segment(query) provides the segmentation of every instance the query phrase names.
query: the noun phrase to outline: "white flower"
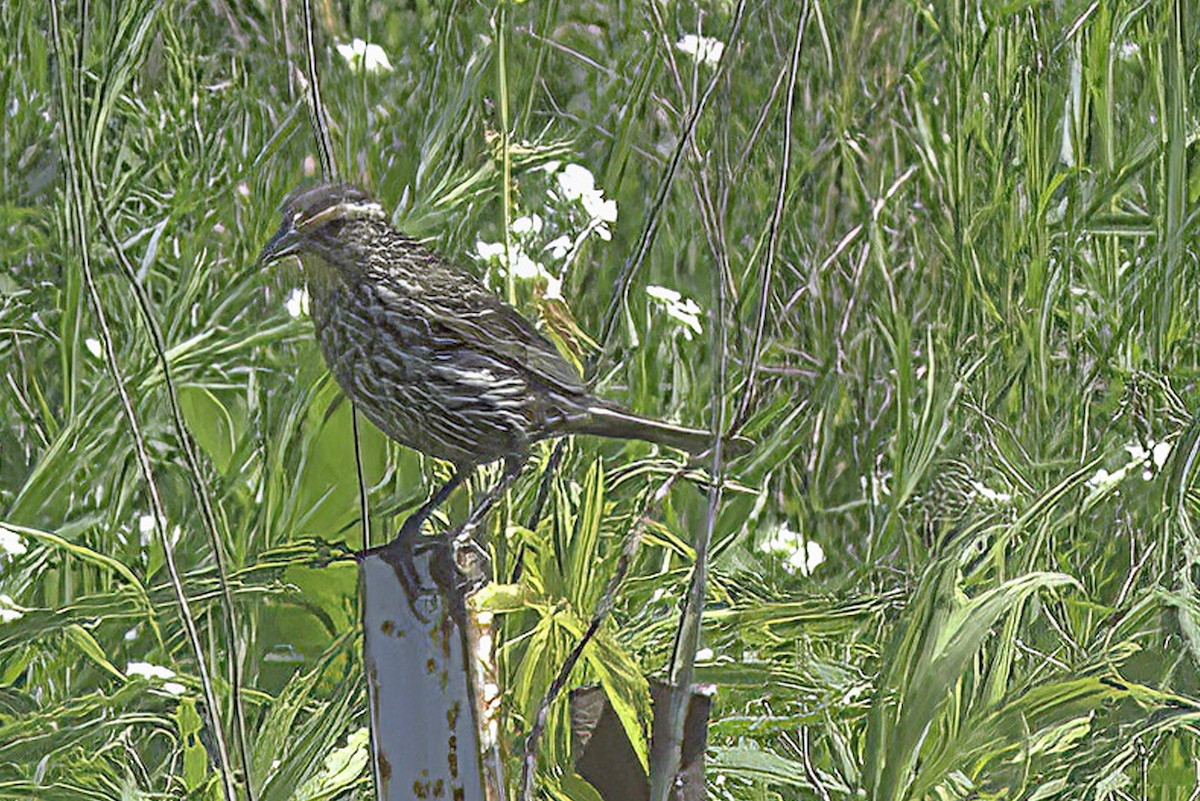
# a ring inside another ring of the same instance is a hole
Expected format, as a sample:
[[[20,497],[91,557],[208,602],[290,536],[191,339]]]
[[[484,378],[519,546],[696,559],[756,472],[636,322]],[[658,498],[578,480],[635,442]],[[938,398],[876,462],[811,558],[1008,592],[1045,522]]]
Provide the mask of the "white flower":
[[[103,351],[100,343],[97,339],[89,337],[85,339],[84,343],[87,350],[93,357],[98,359],[101,358]]]
[[[5,623],[14,621],[20,619],[24,613],[24,609],[15,603],[12,597],[6,594],[0,594],[0,623]]]
[[[515,234],[539,233],[543,227],[543,220],[539,215],[535,214],[519,217],[512,221],[511,230]]]
[[[694,300],[685,298],[677,291],[666,287],[651,285],[645,289],[648,295],[662,305],[667,314],[681,324],[686,339],[691,340],[694,333],[698,335],[704,333],[700,319],[701,308]]]
[[[1119,470],[1115,473],[1110,473],[1104,468],[1099,468],[1093,476],[1086,481],[1087,486],[1097,490],[1112,488],[1124,478],[1125,470],[1123,469]]]
[[[544,279],[548,285],[544,297],[561,299],[562,280],[550,272],[539,262],[533,259],[519,246],[511,246],[508,253],[509,259],[506,263],[503,243],[488,243],[477,240],[476,251],[481,260],[494,260],[502,267],[511,269],[513,277],[525,280]]]
[[[695,58],[698,62],[716,66],[722,57],[725,45],[719,40],[709,37],[686,34],[675,45],[676,49]]]
[[[792,574],[797,572],[805,576],[811,575],[814,569],[826,560],[826,555],[820,544],[810,539],[803,539],[799,533],[791,530],[785,521],[760,543],[760,548],[765,552],[785,555],[784,567]]]
[[[1149,459],[1150,451],[1143,446],[1140,442],[1131,442],[1124,445],[1125,450],[1130,454],[1131,462],[1143,462]]]
[[[617,205],[615,201],[604,197],[603,190],[596,186],[594,176],[586,167],[572,163],[564,166],[557,174],[556,178],[562,198],[568,201],[578,200],[590,219],[582,237],[593,231],[604,241],[611,241],[611,232],[607,224],[617,221]]]
[[[561,279],[547,272],[546,273],[547,286],[543,294],[543,298],[547,300],[563,300],[562,289],[562,283]]]
[[[1119,55],[1122,60],[1130,60],[1137,56],[1140,51],[1140,46],[1138,43],[1131,41],[1127,41],[1122,43],[1119,49]]]
[[[714,660],[715,654],[712,648],[705,647],[698,650],[695,655],[695,662],[708,662]]]
[[[519,248],[515,248],[512,254],[512,262],[511,272],[515,277],[525,279],[534,279],[547,272],[540,263],[535,261]]]
[[[617,218],[617,203],[613,200],[604,198],[601,192],[583,194],[580,199],[584,209],[592,220],[607,223],[615,222]]]
[[[556,259],[560,259],[567,255],[574,247],[574,243],[570,237],[564,235],[558,237],[547,244],[544,249],[549,250],[552,258]]]
[[[973,490],[975,496],[995,504],[1006,504],[1011,503],[1013,497],[1011,493],[1003,492],[994,490],[988,487],[981,482],[975,480],[971,482]]]
[[[1172,445],[1167,442],[1156,442],[1151,439],[1144,446],[1137,442],[1129,443],[1124,446],[1130,455],[1130,461],[1126,468],[1141,467],[1143,480],[1150,481],[1165,464],[1170,455]]]
[[[153,679],[160,679],[165,680],[175,678],[177,674],[172,670],[168,668],[150,663],[137,661],[139,662],[128,662],[126,669],[126,674],[140,676]]]
[[[366,42],[360,38],[354,38],[350,44],[337,44],[336,49],[346,61],[353,72],[362,69],[369,73],[378,72],[391,72],[393,68],[384,50],[378,45]]]
[[[1170,443],[1166,442],[1159,442],[1151,447],[1151,454],[1152,460],[1156,468],[1161,469],[1165,464],[1170,454],[1172,447]]]
[[[309,315],[310,301],[309,294],[305,288],[294,288],[285,301],[285,309],[292,318],[296,318]]]
[[[176,696],[181,695],[187,690],[181,683],[168,681],[161,685],[161,689],[165,692]]]
[[[505,246],[503,242],[493,243],[489,243],[479,240],[476,244],[476,252],[479,258],[486,261],[493,259],[503,261],[505,253]]]
[[[565,166],[557,176],[557,180],[564,197],[568,200],[574,200],[586,194],[591,194],[596,192],[593,174],[585,167],[572,163]]]
[[[153,515],[147,514],[139,516],[138,525],[141,545],[145,547],[151,542],[155,526],[155,519]]]
[[[804,544],[804,548],[795,550],[786,560],[785,566],[790,566],[793,572],[799,571],[804,576],[810,576],[816,567],[826,561],[825,551],[817,542],[808,539]]]
[[[0,526],[0,555],[18,556],[27,552],[27,547],[21,537],[15,532]]]

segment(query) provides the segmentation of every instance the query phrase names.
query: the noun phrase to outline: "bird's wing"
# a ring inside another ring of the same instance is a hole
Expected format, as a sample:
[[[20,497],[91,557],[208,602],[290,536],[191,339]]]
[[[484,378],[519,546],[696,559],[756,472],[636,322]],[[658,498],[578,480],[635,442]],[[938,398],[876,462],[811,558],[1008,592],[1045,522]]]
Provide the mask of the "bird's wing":
[[[537,331],[531,322],[465,271],[433,252],[423,249],[409,264],[417,269],[406,280],[396,276],[396,291],[390,303],[416,302],[421,304],[427,318],[432,321],[434,337],[458,340],[462,345],[482,352],[528,374],[536,381],[548,384],[569,394],[585,393],[586,389],[578,373],[550,341]],[[421,269],[421,261],[427,268],[434,260],[441,269]],[[420,296],[413,296],[412,289],[421,288]]]
[[[476,292],[458,297],[455,311],[438,320],[441,325],[467,343],[509,364],[532,374],[535,378],[573,394],[584,392],[584,386],[578,374],[552,343],[539,333],[530,322],[512,307],[485,289],[481,288]]]

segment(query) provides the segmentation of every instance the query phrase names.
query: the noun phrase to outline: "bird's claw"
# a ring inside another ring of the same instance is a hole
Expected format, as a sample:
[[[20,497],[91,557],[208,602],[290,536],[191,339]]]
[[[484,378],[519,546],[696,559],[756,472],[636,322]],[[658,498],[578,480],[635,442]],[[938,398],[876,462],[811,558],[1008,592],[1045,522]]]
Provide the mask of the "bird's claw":
[[[419,533],[420,521],[413,525],[406,521],[397,536],[388,543],[361,551],[356,555],[359,561],[370,556],[377,556],[393,568],[404,590],[409,607],[415,617],[423,624],[431,622],[429,616],[422,612],[418,600],[429,595],[434,588],[423,584],[415,560],[417,549],[439,548],[445,544],[438,542],[423,543]]]

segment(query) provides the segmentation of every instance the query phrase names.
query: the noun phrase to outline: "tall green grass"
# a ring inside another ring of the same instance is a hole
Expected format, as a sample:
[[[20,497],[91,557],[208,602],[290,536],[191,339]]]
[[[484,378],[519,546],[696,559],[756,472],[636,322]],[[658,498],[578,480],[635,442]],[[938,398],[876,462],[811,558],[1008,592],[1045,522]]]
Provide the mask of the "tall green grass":
[[[554,674],[589,622],[632,532],[641,539],[614,608],[570,680],[604,684],[635,740],[648,717],[647,676],[691,675],[719,686],[710,734],[709,789],[714,798],[1190,799],[1197,786],[1200,641],[1195,483],[1198,274],[1197,11],[1191,3],[667,3],[387,4],[314,0],[318,65],[340,173],[373,189],[403,229],[429,240],[508,295],[593,374],[598,391],[637,410],[700,425],[733,421],[758,442],[754,453],[725,467],[720,504],[710,515],[708,476],[644,445],[580,440],[567,444],[538,522],[529,523],[551,447],[540,448],[488,533],[498,579],[523,566],[521,584],[497,590],[506,736],[516,779],[520,749]],[[0,585],[0,798],[238,797],[260,799],[370,797],[354,565],[328,559],[362,543],[350,414],[314,348],[309,319],[284,307],[302,277],[292,266],[263,272],[253,264],[285,194],[320,170],[306,110],[301,5],[241,0],[57,4],[17,0],[0,5],[2,182],[0,256]],[[447,471],[363,427],[361,449],[378,543]],[[619,212],[610,234],[582,237],[568,267],[543,250],[551,229],[578,232],[585,221],[546,167],[551,162],[583,164]],[[563,700],[551,707],[536,780],[546,798],[593,798],[571,770]],[[707,540],[708,583],[694,672],[672,652],[697,550]],[[562,298],[476,254],[479,241],[518,247],[563,281]],[[335,47],[358,37],[383,47],[393,71],[353,70]],[[645,289],[664,286],[699,304],[699,335]],[[689,33],[727,45],[718,67],[676,46]],[[492,475],[486,469],[437,522],[457,521]],[[816,542],[826,559],[801,571],[789,555]],[[514,225],[536,212],[544,234]]]

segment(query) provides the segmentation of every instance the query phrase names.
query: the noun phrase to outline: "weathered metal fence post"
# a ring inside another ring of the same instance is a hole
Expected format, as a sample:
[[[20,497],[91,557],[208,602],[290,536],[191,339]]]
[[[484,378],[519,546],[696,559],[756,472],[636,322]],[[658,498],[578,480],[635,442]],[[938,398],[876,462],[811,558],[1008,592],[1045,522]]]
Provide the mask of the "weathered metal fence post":
[[[379,801],[444,798],[465,801],[501,801],[504,791],[496,745],[494,722],[479,726],[480,719],[491,720],[494,710],[487,710],[482,693],[495,682],[486,678],[486,665],[490,664],[491,632],[469,616],[461,593],[432,592],[411,600],[395,566],[390,562],[386,551],[363,558],[359,571],[363,594],[364,651],[369,701],[374,775]],[[417,573],[426,581],[439,569],[432,549],[416,556]]]

